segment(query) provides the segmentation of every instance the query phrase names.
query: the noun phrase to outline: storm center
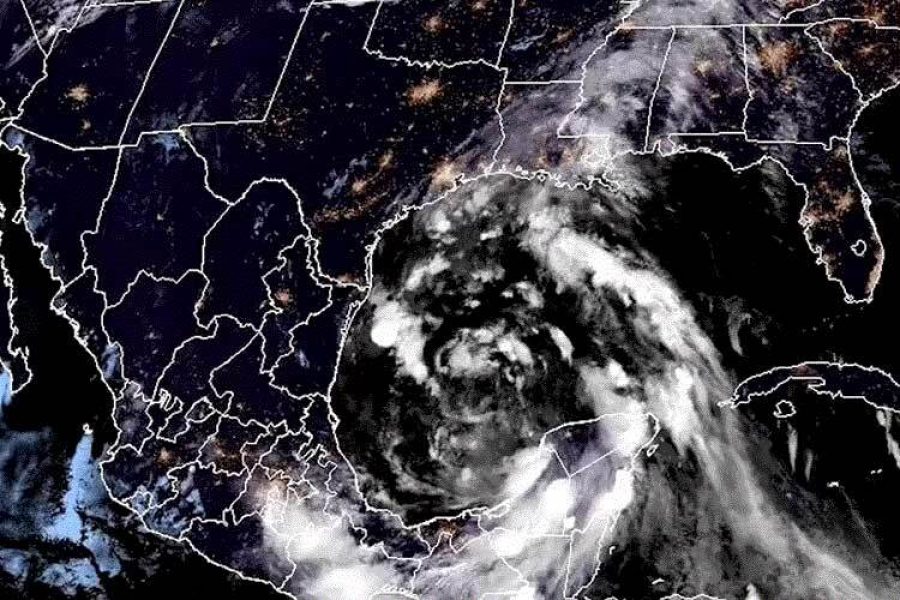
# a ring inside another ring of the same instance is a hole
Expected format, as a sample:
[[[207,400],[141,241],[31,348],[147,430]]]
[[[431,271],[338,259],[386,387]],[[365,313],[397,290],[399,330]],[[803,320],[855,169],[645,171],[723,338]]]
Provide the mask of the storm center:
[[[497,505],[542,473],[532,473],[535,453],[551,448],[566,471],[565,455],[606,456],[612,448],[637,448],[647,435],[643,378],[665,372],[675,346],[682,345],[680,303],[646,259],[610,241],[600,225],[609,220],[598,197],[591,192],[562,190],[541,183],[499,178],[488,183],[466,186],[440,204],[426,208],[386,233],[375,255],[372,291],[350,329],[333,395],[342,448],[359,476],[362,491],[373,505],[393,510],[411,522]],[[567,429],[554,446],[546,438],[554,429],[614,413],[637,418],[626,427],[619,423],[593,421],[588,432]],[[611,460],[594,478],[611,486],[617,464]],[[545,464],[543,478],[556,477]]]

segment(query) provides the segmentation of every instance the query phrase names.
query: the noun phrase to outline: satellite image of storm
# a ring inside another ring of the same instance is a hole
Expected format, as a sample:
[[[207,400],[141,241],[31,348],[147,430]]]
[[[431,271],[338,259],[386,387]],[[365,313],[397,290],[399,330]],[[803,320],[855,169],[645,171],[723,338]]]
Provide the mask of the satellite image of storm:
[[[0,0],[0,600],[900,600],[900,337],[900,0]]]

